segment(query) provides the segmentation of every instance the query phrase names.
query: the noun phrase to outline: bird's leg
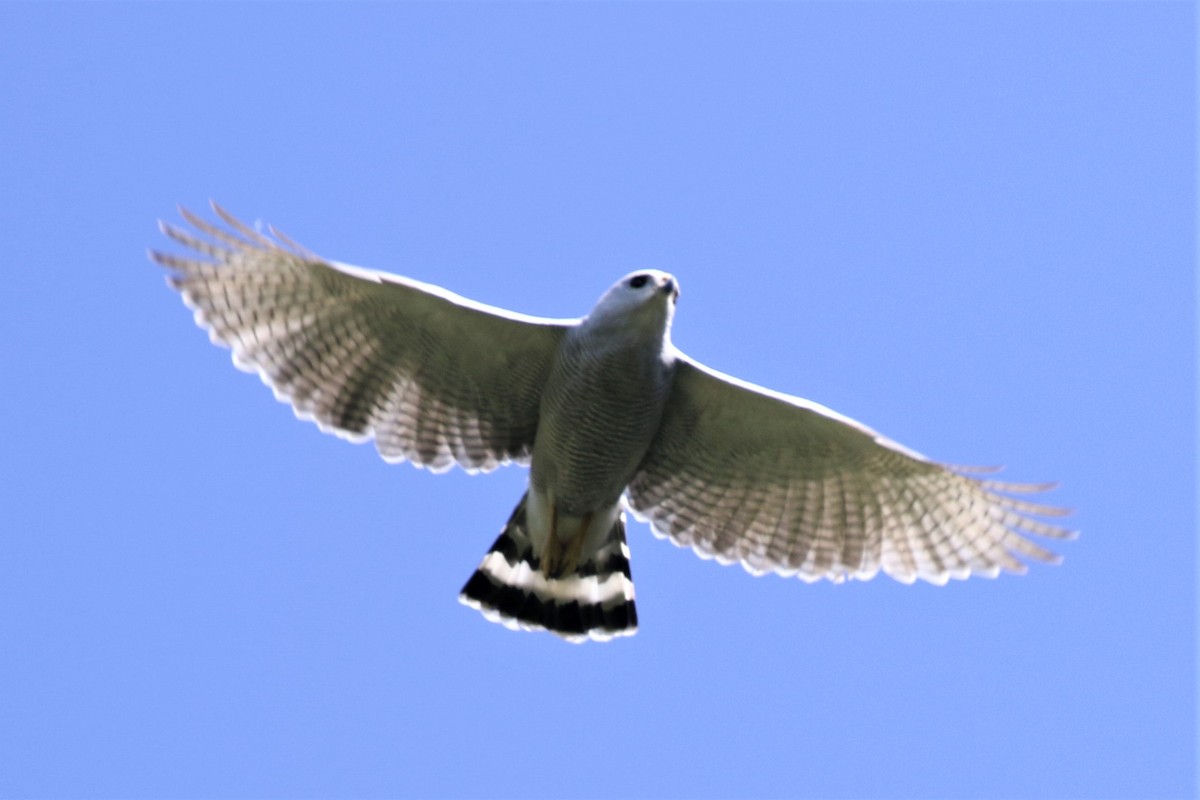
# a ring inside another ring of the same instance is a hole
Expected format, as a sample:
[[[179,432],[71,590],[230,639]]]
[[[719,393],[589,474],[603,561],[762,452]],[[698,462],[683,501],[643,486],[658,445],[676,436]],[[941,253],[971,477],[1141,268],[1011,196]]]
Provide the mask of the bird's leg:
[[[546,540],[544,551],[541,555],[541,570],[547,577],[557,577],[562,560],[562,548],[558,538],[557,524],[558,520],[557,506],[551,503],[550,512],[549,530]]]
[[[584,516],[578,530],[568,544],[563,560],[562,569],[563,573],[573,573],[577,567],[583,544],[585,540],[594,515],[590,513]]]

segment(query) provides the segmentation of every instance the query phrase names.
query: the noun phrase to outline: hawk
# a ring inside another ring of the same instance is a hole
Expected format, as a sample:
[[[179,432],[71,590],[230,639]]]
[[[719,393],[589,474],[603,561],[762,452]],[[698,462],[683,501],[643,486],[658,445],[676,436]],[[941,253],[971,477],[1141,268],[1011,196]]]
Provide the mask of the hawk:
[[[258,374],[299,417],[352,442],[373,440],[382,458],[440,472],[455,466],[482,473],[512,462],[529,466],[528,489],[460,595],[461,601],[513,629],[548,630],[570,641],[603,640],[636,632],[637,618],[626,535],[626,508],[661,537],[725,564],[737,562],[754,575],[770,572],[807,581],[869,579],[881,571],[904,583],[1026,572],[1026,560],[1057,563],[1059,558],[1029,537],[1072,538],[1074,533],[1046,520],[1069,512],[1019,497],[1054,487],[995,481],[982,469],[941,465],[820,404],[753,385],[708,368],[684,355],[670,343],[670,329],[680,292],[674,276],[657,270],[637,270],[613,284],[583,319],[543,319],[492,307],[411,279],[322,259],[275,230],[247,227],[214,203],[221,226],[180,208],[194,232],[160,222],[163,233],[195,254],[150,253],[215,343],[230,347],[236,366]]]

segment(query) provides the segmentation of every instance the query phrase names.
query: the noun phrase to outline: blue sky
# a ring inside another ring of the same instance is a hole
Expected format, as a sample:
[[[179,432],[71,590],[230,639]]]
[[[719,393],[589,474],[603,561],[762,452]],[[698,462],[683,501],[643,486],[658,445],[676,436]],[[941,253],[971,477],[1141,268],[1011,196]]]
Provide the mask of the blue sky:
[[[5,444],[0,454],[0,796],[47,797],[1179,797],[1196,792],[1196,17],[1192,3],[836,3],[750,4],[4,4],[0,9],[0,204],[7,278],[0,303]],[[683,284],[674,340],[689,355],[741,378],[819,401],[941,461],[1006,465],[1013,481],[1061,480],[1052,502],[1076,508],[1081,539],[1060,545],[1064,565],[939,588],[888,581],[813,586],[705,562],[633,525],[630,536],[642,629],[632,640],[581,647],[488,624],[454,599],[523,491],[524,471],[434,476],[317,432],[211,346],[143,253],[178,202],[200,209],[211,196],[247,219],[269,221],[324,256],[430,281],[485,302],[548,317],[582,315],[615,277],[642,266],[671,270]]]

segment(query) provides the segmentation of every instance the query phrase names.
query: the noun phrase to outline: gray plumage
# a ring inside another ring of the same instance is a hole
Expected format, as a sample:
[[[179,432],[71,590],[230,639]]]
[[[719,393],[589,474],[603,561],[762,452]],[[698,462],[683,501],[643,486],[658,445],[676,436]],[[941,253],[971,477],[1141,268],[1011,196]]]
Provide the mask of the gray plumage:
[[[164,223],[163,232],[202,257],[152,253],[215,342],[231,347],[236,365],[258,373],[299,416],[353,442],[373,439],[382,457],[442,471],[456,464],[470,471],[488,471],[509,462],[531,465],[529,490],[463,592],[463,601],[511,627],[547,628],[571,640],[604,639],[637,629],[622,503],[658,534],[723,563],[739,562],[754,574],[773,572],[813,580],[868,579],[881,570],[904,583],[1026,571],[1027,560],[1056,562],[1058,558],[1028,537],[1070,538],[1074,533],[1035,518],[1061,516],[1066,511],[1015,497],[1052,487],[979,479],[975,470],[942,466],[822,406],[745,383],[702,366],[675,350],[669,336],[679,284],[668,274],[647,269],[621,278],[582,321],[534,318],[476,303],[432,285],[324,260],[272,230],[269,236],[241,223],[213,204],[225,228],[182,210],[201,237]]]
[[[555,357],[543,393],[530,482],[536,487],[555,487],[559,504],[573,513],[583,513],[618,500],[642,460],[659,424],[670,385],[673,367],[662,358],[663,316],[653,314],[646,327],[624,325],[624,319],[597,319],[594,314],[567,332]],[[662,291],[659,285],[646,291]]]

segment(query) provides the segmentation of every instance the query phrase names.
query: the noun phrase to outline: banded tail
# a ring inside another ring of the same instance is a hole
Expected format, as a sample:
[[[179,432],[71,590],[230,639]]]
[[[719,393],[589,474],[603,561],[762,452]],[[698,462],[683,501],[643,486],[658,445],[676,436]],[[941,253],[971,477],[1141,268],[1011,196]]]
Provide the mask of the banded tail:
[[[614,637],[632,635],[637,629],[635,597],[625,536],[625,514],[620,510],[603,544],[568,575],[552,578],[543,572],[539,557],[535,555],[526,527],[526,495],[517,506],[505,528],[460,593],[460,602],[481,612],[488,619],[512,629],[547,630],[573,642],[591,640],[606,641]]]

